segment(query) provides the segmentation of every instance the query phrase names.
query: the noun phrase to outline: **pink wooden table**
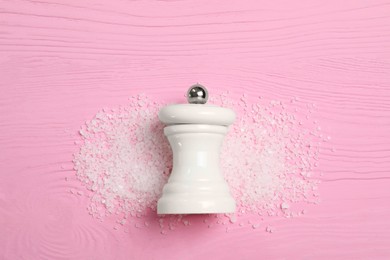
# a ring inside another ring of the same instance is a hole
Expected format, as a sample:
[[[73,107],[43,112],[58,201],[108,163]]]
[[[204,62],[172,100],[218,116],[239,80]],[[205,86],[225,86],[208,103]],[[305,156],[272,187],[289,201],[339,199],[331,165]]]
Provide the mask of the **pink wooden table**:
[[[0,6],[0,259],[386,259],[390,259],[390,2],[381,0],[351,1],[193,1],[103,1],[49,0],[45,1],[1,0]],[[72,155],[77,149],[75,142],[78,128],[101,108],[125,104],[128,96],[143,92],[152,97],[171,101],[190,85],[198,81],[211,88],[287,100],[296,95],[304,102],[315,103],[318,111],[315,116],[332,139],[322,146],[319,167],[323,174],[320,189],[321,204],[309,207],[305,215],[295,219],[275,218],[272,223],[276,231],[270,234],[261,230],[237,227],[226,233],[223,227],[211,229],[191,227],[179,229],[165,236],[160,234],[158,228],[115,230],[110,219],[100,222],[87,214],[88,198],[71,194],[69,189],[82,190],[73,170]]]

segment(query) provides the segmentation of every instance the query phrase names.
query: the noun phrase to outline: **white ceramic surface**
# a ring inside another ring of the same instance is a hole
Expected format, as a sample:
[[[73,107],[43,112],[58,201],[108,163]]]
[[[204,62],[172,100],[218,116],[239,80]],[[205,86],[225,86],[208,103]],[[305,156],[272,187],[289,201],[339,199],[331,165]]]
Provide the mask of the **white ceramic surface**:
[[[218,106],[202,104],[176,104],[172,105],[169,105],[162,108],[159,114],[159,117],[162,122],[168,125],[173,124],[204,124],[219,125],[223,125],[227,126],[232,124],[235,119],[235,115],[234,111],[228,108],[223,108]]]
[[[228,130],[228,126],[235,120],[235,113],[230,109],[207,105],[191,104],[183,104],[181,105],[172,105],[165,107],[160,111],[159,116],[160,120],[169,126],[163,128],[173,151],[173,169],[167,184],[164,187],[162,196],[159,200],[157,210],[158,214],[195,214],[218,213],[230,213],[234,212],[236,207],[235,202],[230,193],[229,188],[221,173],[219,164],[220,150],[224,137]]]

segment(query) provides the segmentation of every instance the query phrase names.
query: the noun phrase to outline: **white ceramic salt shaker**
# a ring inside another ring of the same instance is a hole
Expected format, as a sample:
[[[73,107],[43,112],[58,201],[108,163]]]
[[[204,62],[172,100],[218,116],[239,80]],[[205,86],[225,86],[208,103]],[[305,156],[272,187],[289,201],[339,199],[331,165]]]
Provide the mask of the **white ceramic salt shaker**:
[[[159,118],[166,126],[163,133],[167,136],[173,152],[173,168],[167,184],[164,186],[162,196],[158,201],[157,214],[195,214],[218,213],[231,213],[235,211],[236,205],[234,200],[230,193],[228,185],[221,172],[219,163],[220,151],[224,136],[228,131],[228,126],[234,122],[235,118],[235,114],[233,110],[211,105],[206,105],[208,94],[207,89],[198,83],[189,89],[187,93],[187,98],[190,104],[181,104],[169,105],[161,109],[159,114]]]

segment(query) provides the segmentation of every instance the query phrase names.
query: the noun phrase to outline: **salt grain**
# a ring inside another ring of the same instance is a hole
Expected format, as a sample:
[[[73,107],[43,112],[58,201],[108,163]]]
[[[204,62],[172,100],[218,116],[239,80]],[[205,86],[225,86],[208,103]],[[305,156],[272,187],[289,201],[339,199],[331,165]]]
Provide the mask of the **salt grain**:
[[[266,232],[271,233],[275,232],[274,231],[272,227],[268,226],[266,228]]]
[[[280,208],[284,210],[289,208],[289,204],[288,204],[284,202],[283,202],[280,207],[282,207]]]
[[[136,228],[141,228],[143,226],[141,224],[137,223],[134,225]]]
[[[229,220],[230,220],[231,223],[235,223],[237,220],[236,216],[234,215],[232,216],[231,216]]]

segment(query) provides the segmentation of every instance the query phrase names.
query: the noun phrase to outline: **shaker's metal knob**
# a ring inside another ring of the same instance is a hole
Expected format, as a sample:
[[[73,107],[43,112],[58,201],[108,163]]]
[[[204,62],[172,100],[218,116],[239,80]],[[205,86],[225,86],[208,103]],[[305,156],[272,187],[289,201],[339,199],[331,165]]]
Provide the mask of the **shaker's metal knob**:
[[[194,84],[196,85],[191,86],[187,92],[187,99],[190,104],[204,104],[207,102],[208,98],[208,93],[207,89],[203,86],[199,84]]]

